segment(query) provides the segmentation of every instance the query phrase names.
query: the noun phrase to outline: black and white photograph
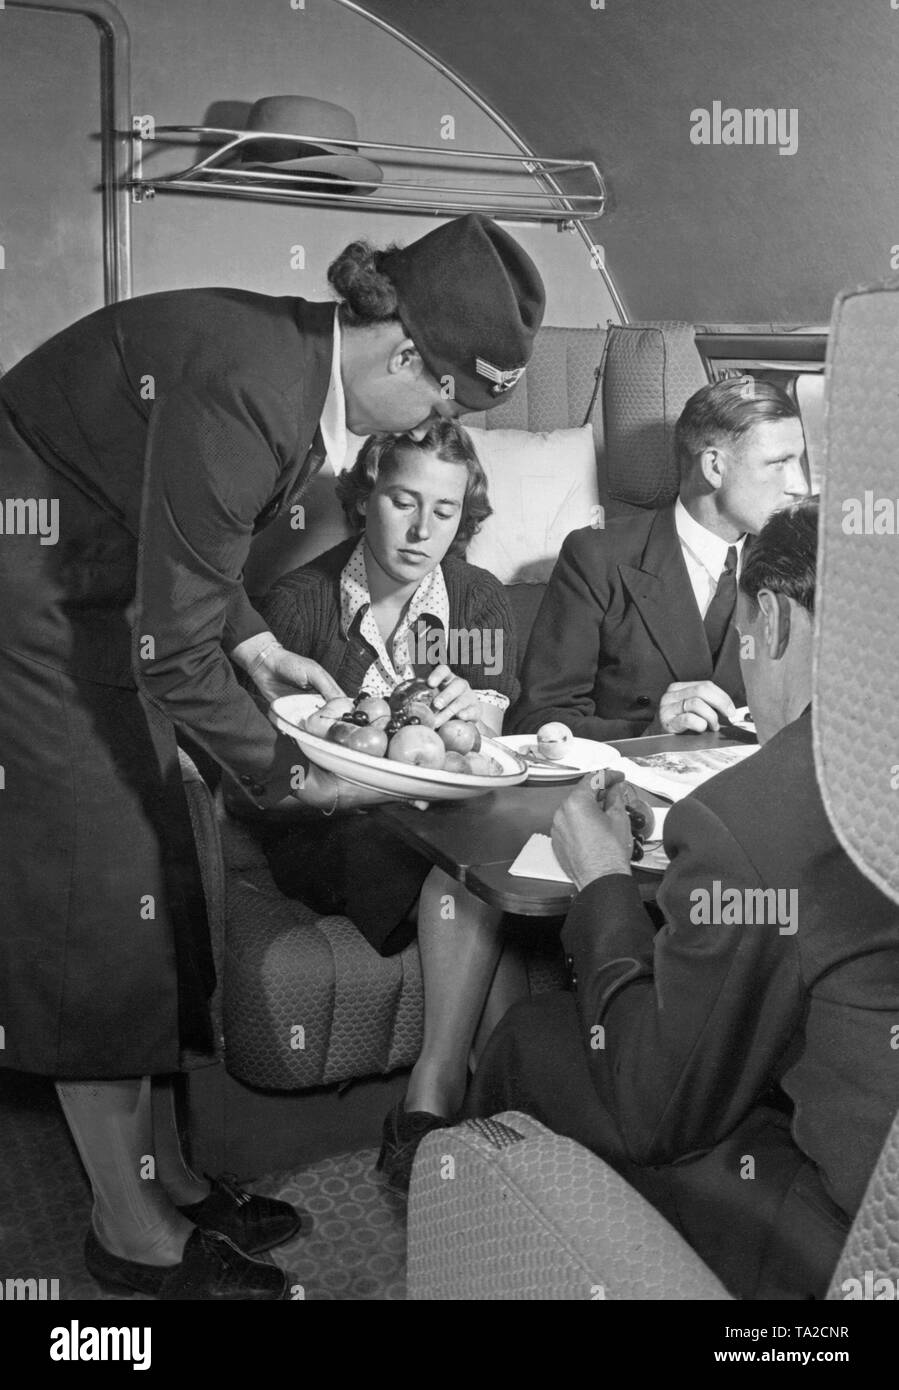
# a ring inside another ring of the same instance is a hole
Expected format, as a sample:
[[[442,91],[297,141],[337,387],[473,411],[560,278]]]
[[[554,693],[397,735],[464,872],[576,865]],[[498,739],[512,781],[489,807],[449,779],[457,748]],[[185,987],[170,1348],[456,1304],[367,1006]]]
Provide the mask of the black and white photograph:
[[[826,1364],[860,1371],[888,1327],[867,1303],[899,1300],[899,700],[899,0],[0,0],[0,1324],[28,1370],[182,1370],[190,1321],[161,1303],[618,1302],[610,1328],[660,1369]],[[230,1338],[255,1335],[255,1374],[266,1374],[259,1315],[243,1307],[204,1323],[208,1371],[230,1367]],[[265,1316],[270,1355],[325,1326],[311,1310]]]

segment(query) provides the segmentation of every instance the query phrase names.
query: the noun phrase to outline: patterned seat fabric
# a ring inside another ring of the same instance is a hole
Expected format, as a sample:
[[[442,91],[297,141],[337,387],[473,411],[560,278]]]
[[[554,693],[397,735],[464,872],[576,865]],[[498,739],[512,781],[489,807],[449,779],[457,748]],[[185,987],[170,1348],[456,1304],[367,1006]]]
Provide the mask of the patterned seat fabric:
[[[396,957],[380,957],[345,916],[320,916],[303,904],[284,897],[271,878],[263,855],[249,828],[229,816],[219,807],[219,828],[224,851],[226,892],[223,988],[225,1059],[229,1072],[243,1082],[264,1089],[300,1089],[383,1073],[414,1064],[422,1044],[423,996],[419,953],[415,941]],[[534,951],[526,961],[533,993],[562,986],[564,979],[561,951],[553,953]]]
[[[708,381],[697,347],[693,325],[681,323],[615,325],[608,330],[606,359],[602,383],[606,462],[610,498],[633,506],[660,508],[674,504],[679,490],[679,472],[674,449],[674,427],[688,399]]]
[[[229,871],[224,1004],[225,1060],[230,1072],[253,1086],[274,1089],[303,1088],[386,1072],[414,1063],[421,1045],[423,1009],[421,974],[417,946],[413,943],[397,956],[385,958],[376,953],[345,916],[318,917],[310,908],[282,896],[265,868]]]
[[[899,405],[895,366],[899,340],[899,276],[887,282],[846,291],[835,302],[828,348],[816,625],[816,678],[814,720],[816,770],[827,813],[841,844],[860,870],[894,901],[899,902],[899,841],[896,812],[899,733],[899,714],[895,695],[899,666],[894,609],[899,599],[899,544],[895,535],[897,498],[896,443],[899,432]],[[899,1285],[899,1116],[883,1148],[835,1272],[827,1298],[895,1298]]]
[[[530,1117],[513,1111],[487,1120],[477,1120],[427,1135],[418,1152],[410,1190],[408,1232],[408,1298],[415,1300],[466,1300],[729,1299],[730,1295],[675,1230],[607,1164],[573,1141],[555,1134]]]

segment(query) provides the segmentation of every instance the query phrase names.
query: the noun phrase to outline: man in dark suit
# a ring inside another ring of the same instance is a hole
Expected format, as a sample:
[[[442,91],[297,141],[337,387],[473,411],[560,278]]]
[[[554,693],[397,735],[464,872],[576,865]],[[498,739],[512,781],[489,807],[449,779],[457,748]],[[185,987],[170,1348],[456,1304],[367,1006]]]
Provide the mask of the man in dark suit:
[[[655,937],[629,868],[631,836],[621,781],[596,800],[587,783],[577,788],[554,819],[553,842],[559,860],[579,890],[562,931],[575,993],[550,995],[511,1010],[492,1038],[475,1079],[471,1108],[478,1115],[519,1108],[593,1149],[617,1168],[676,1225],[736,1295],[748,1298],[822,1296],[899,1103],[899,1064],[892,1029],[899,1012],[899,911],[857,870],[835,839],[816,784],[812,748],[812,647],[817,504],[810,501],[772,517],[756,540],[741,577],[738,618],[747,688],[762,745],[760,751],[709,781],[671,810],[664,831],[670,863],[657,898],[667,924]]]
[[[680,494],[675,507],[610,518],[603,529],[583,528],[567,536],[534,625],[523,666],[521,696],[509,719],[509,731],[531,733],[547,722],[562,722],[577,736],[605,740],[653,733],[717,729],[719,713],[729,717],[744,700],[737,638],[731,621],[746,534],[755,534],[770,514],[808,492],[803,465],[804,435],[796,407],[778,387],[745,377],[700,388],[688,402],[677,424],[675,443],[681,474]]]

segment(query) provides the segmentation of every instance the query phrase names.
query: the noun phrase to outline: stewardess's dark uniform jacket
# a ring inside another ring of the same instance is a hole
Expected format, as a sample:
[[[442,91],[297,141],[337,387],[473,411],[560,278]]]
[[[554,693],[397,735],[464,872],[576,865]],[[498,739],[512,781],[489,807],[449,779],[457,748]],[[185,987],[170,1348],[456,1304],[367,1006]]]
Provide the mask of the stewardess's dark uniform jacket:
[[[253,534],[299,493],[318,461],[310,451],[330,379],[334,306],[225,289],[160,293],[107,307],[71,326],[20,362],[0,382],[0,445],[4,497],[56,502],[59,537],[6,533],[0,539],[0,736],[6,788],[0,796],[0,1018],[6,1029],[5,1065],[51,1074],[90,1077],[135,1075],[174,1069],[184,1048],[207,1049],[211,1041],[206,1002],[213,975],[195,855],[179,776],[173,726],[179,725],[267,806],[289,794],[291,769],[304,762],[296,745],[276,732],[236,679],[226,652],[267,627],[247,600],[240,578]]]

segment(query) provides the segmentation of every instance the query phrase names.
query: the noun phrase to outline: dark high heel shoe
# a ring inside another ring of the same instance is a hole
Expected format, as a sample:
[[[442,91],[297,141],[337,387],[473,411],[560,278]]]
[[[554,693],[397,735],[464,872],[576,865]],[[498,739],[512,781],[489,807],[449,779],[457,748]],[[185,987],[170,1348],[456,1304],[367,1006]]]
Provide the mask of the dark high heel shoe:
[[[404,1194],[408,1192],[415,1155],[418,1147],[425,1135],[435,1129],[450,1127],[455,1121],[423,1111],[407,1112],[401,1100],[387,1115],[384,1122],[382,1145],[376,1165],[377,1170],[384,1173],[390,1187],[395,1191]]]
[[[151,1266],[113,1255],[102,1245],[91,1227],[86,1238],[84,1256],[88,1271],[97,1282],[109,1290],[132,1293],[139,1292],[165,1301],[280,1301],[289,1298],[287,1274],[276,1265],[252,1259],[242,1253],[230,1239],[218,1233],[194,1229],[185,1245],[182,1262],[171,1266]]]

